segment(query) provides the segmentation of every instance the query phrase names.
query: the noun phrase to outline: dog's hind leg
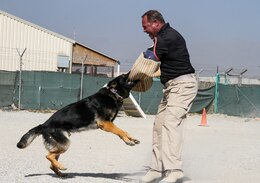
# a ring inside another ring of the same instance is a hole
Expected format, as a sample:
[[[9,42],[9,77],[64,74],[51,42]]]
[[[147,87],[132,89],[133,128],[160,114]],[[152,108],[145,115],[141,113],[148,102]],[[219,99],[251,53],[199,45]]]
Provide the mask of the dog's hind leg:
[[[53,160],[53,158],[54,154],[48,153],[50,154],[45,157],[51,162],[50,168],[53,172],[54,171],[55,174],[60,177],[65,177],[68,175],[63,173],[60,171],[59,170],[59,169],[64,170],[65,170],[67,169],[62,166],[64,165],[61,165],[58,161],[58,159],[60,155],[61,154],[55,155],[55,160]]]
[[[52,165],[51,164],[50,168],[57,176],[62,177],[66,177],[68,174],[65,173],[65,174],[60,171],[59,170],[59,169],[55,167]]]
[[[108,121],[104,121],[102,122],[97,122],[99,128],[101,128],[101,129],[119,136],[126,144],[132,146],[136,144],[139,144],[140,142],[140,141],[132,137],[126,132],[116,126],[113,122]]]
[[[58,162],[58,157],[59,159],[60,154],[67,152],[66,151],[69,147],[69,140],[64,134],[62,130],[56,129],[49,129],[45,131],[44,130],[43,137],[45,141],[45,146],[49,153],[46,157],[51,163],[51,167],[50,168],[59,176],[65,176],[58,170],[66,170],[66,169],[62,164]]]
[[[65,168],[62,164],[58,162],[58,158],[56,157],[59,157],[61,153],[64,153],[62,152],[49,152],[49,153],[46,157],[51,163],[51,167],[56,168],[60,170],[65,170],[68,168]]]

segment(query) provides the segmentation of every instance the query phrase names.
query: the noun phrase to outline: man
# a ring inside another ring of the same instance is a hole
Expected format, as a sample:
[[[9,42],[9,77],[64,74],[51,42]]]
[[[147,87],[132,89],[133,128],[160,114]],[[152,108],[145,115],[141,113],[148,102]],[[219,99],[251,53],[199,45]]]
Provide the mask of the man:
[[[181,156],[183,141],[183,124],[187,114],[197,93],[197,82],[194,73],[195,71],[190,62],[189,54],[186,45],[184,38],[174,29],[170,27],[169,23],[165,23],[164,19],[160,12],[154,10],[150,10],[142,15],[142,23],[143,31],[148,34],[150,38],[154,41],[154,45],[151,49],[157,59],[161,62],[160,69],[161,70],[160,81],[164,85],[163,94],[163,98],[160,103],[158,108],[158,112],[155,119],[153,130],[153,144],[152,159],[150,169],[141,179],[140,182],[145,183],[152,182],[156,180],[161,180],[160,183],[171,183],[183,178],[184,176],[182,169],[182,161]]]

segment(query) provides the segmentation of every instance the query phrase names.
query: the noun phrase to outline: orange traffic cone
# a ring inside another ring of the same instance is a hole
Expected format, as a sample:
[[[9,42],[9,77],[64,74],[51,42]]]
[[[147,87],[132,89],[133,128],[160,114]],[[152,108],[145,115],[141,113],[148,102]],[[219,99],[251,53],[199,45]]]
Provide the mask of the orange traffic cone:
[[[204,107],[203,109],[201,122],[199,126],[208,126],[207,123],[206,114],[206,110]]]

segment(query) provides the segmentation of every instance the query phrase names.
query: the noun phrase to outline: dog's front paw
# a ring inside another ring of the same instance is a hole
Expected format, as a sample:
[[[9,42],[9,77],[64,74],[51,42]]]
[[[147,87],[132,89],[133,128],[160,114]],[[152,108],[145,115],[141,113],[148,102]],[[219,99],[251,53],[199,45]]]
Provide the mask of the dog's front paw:
[[[133,146],[140,143],[140,141],[136,139],[130,138],[123,138],[123,141],[128,145]]]
[[[139,144],[140,142],[140,141],[136,139],[132,139],[132,140],[135,144]]]
[[[130,146],[134,146],[136,144],[132,141],[125,141],[126,144]]]
[[[140,141],[130,136],[128,136],[129,140],[135,143],[135,144],[139,144],[140,142]]]

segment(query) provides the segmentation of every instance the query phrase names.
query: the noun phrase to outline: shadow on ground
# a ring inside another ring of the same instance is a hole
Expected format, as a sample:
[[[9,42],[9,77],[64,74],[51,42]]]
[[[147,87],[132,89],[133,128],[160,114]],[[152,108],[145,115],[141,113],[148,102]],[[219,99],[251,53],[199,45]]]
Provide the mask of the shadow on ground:
[[[70,179],[78,177],[86,177],[101,178],[117,180],[125,181],[126,182],[130,182],[137,179],[136,178],[137,177],[139,177],[143,175],[145,173],[141,172],[138,172],[134,173],[67,173],[67,176],[65,177],[59,177],[55,174],[50,173],[46,174],[31,174],[24,176],[26,177],[43,176],[47,175],[58,178],[65,179]],[[192,179],[185,177],[181,180],[177,181],[177,183],[183,183]],[[135,178],[131,178],[131,177],[135,177]]]
[[[128,182],[135,180],[137,179],[132,178],[130,178],[134,176],[138,176],[142,175],[142,172],[138,172],[136,173],[67,173],[67,176],[61,178],[64,179],[70,179],[78,177],[86,177],[101,178],[117,180],[120,180]],[[56,174],[48,173],[46,174],[31,174],[24,176],[27,177],[43,176],[47,175],[58,178],[60,178],[62,177],[58,177]]]

